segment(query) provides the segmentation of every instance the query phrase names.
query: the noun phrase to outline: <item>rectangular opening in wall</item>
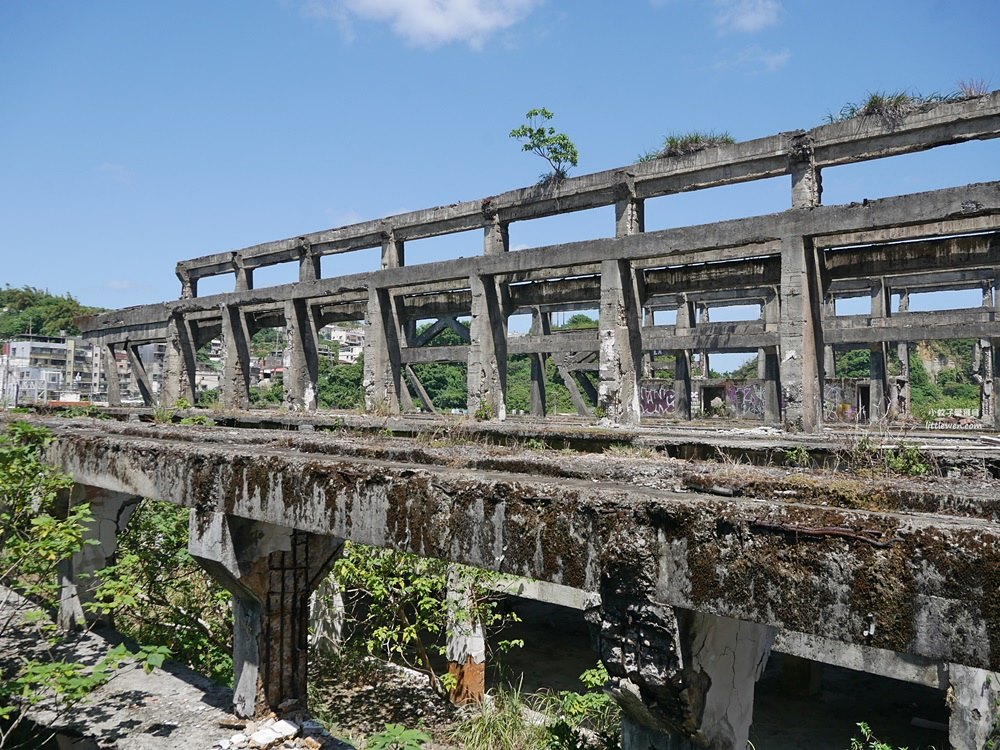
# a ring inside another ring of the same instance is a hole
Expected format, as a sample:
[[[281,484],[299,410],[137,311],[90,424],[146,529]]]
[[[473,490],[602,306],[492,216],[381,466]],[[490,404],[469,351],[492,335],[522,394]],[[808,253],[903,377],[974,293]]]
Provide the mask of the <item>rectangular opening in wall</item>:
[[[863,295],[865,296],[847,297],[838,297],[835,301],[835,316],[844,316],[871,315],[871,295]]]
[[[319,358],[317,384],[317,404],[321,409],[354,410],[364,407],[363,372],[363,356],[365,328],[363,319],[346,320],[340,315],[337,320],[321,327],[319,331]]]
[[[404,265],[413,265],[480,256],[484,253],[484,231],[479,229],[413,240],[404,241]]]
[[[983,291],[979,289],[964,289],[960,290],[934,291],[930,292],[910,292],[909,297],[909,312],[923,312],[956,310],[978,308],[983,305]],[[894,305],[899,306],[894,294]]]
[[[220,294],[227,294],[235,291],[235,276],[232,272],[210,276],[202,277],[197,280],[197,293],[198,297],[205,297]]]
[[[652,312],[652,325],[658,326],[661,325],[676,325],[677,315],[677,311],[675,307],[670,309],[654,309]]]
[[[468,392],[467,385],[468,367],[466,362],[434,362],[404,366],[403,381],[409,391],[411,399],[415,408],[425,412],[430,411],[430,406],[424,402],[424,394],[438,413],[453,414],[463,414],[467,412],[467,404]]]
[[[349,252],[321,256],[321,278],[333,278],[355,274],[373,272],[381,269],[381,248],[368,248]]]
[[[250,346],[250,402],[252,408],[278,408],[284,403],[284,377],[285,367],[284,356],[287,345],[286,332],[284,326],[268,326],[259,328],[251,335]]]
[[[977,141],[938,147],[931,150],[823,169],[822,174],[824,205],[835,205],[966,185],[972,183],[997,180],[995,165],[1000,162],[1000,140]]]
[[[509,225],[509,243],[511,251],[601,238],[615,237],[615,210],[612,205],[588,210],[564,213],[541,218],[514,222]]]
[[[791,187],[789,177],[777,177],[756,181],[673,194],[645,200],[645,230],[650,231],[695,225],[781,212],[789,209],[791,205]]]
[[[711,305],[708,309],[708,318],[709,322],[722,322],[751,321],[760,320],[761,316],[761,307],[759,304],[755,305],[745,304],[738,304],[736,305]]]
[[[253,280],[254,288],[263,288],[299,282],[299,263],[294,261],[258,267],[253,270]]]
[[[526,313],[514,315],[509,315],[507,321],[508,337],[514,337],[527,334],[531,332],[533,321],[533,315]]]

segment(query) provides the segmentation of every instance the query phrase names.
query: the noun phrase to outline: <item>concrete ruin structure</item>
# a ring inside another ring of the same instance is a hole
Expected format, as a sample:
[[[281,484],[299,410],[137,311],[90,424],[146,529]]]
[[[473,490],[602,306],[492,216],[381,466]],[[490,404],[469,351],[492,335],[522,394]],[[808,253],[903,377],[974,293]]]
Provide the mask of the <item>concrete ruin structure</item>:
[[[412,365],[428,362],[467,363],[469,413],[498,430],[506,416],[507,363],[514,354],[533,358],[533,415],[545,417],[544,361],[554,357],[570,382],[580,370],[598,373],[596,419],[618,430],[641,429],[651,416],[691,419],[697,369],[709,352],[756,353],[758,374],[735,396],[743,413],[796,434],[819,434],[831,412],[829,386],[837,350],[867,348],[872,355],[865,407],[876,420],[905,405],[907,342],[955,338],[979,339],[983,422],[992,429],[1000,424],[992,386],[1000,368],[1000,181],[838,206],[821,205],[822,169],[1000,135],[1000,91],[984,97],[934,106],[889,124],[871,116],[698,152],[180,262],[181,299],[94,316],[84,333],[110,355],[153,341],[168,344],[160,405],[192,402],[196,352],[215,337],[224,339],[223,402],[234,411],[248,405],[249,341],[259,328],[281,326],[286,332],[285,403],[309,432],[187,430],[144,425],[60,426],[47,456],[98,502],[103,535],[133,497],[155,497],[191,508],[191,553],[236,596],[236,708],[248,716],[305,696],[307,599],[347,540],[403,550],[581,590],[595,596],[587,614],[615,696],[625,711],[624,748],[744,748],[752,716],[753,686],[774,643],[792,655],[865,669],[950,690],[952,747],[979,750],[993,729],[1000,663],[1000,523],[995,498],[929,487],[895,503],[843,497],[834,485],[807,495],[678,492],[676,476],[637,485],[599,469],[573,470],[541,458],[480,463],[409,442],[372,444],[310,430],[317,405],[317,328],[339,321],[364,321],[365,405],[375,415],[405,415],[427,397]],[[790,210],[705,225],[644,232],[644,202],[662,195],[789,175]],[[509,249],[510,223],[603,206],[615,206],[614,237],[516,251]],[[481,228],[481,256],[407,265],[406,242]],[[981,289],[982,307],[938,312],[909,312],[908,294],[957,289]],[[321,257],[381,247],[381,270],[323,279]],[[102,536],[99,550],[66,571],[66,619],[76,617],[74,573],[97,566],[114,546]],[[554,331],[552,312],[598,309],[597,330]],[[284,263],[298,264],[299,282],[256,289],[254,270]],[[757,320],[712,323],[713,307],[757,305]],[[198,297],[199,280],[233,273],[234,292]],[[864,295],[872,300],[870,315],[836,315],[836,300]],[[529,335],[509,336],[508,318],[525,313],[534,317]],[[444,327],[468,339],[462,346],[426,345]],[[892,375],[887,362],[896,346],[903,370]],[[459,663],[477,649],[466,645],[451,656]],[[674,361],[671,373],[657,367],[666,353]],[[417,321],[438,321],[418,336]]]
[[[839,206],[822,206],[822,169],[999,135],[1000,94],[915,111],[897,124],[864,117],[526,188],[483,199],[409,213],[179,262],[180,300],[104,314],[90,320],[85,336],[111,351],[166,341],[168,358],[160,403],[193,402],[197,349],[219,336],[224,340],[223,405],[236,408],[249,404],[250,337],[264,327],[284,327],[288,337],[284,385],[289,409],[315,410],[319,327],[348,320],[365,324],[365,400],[369,409],[391,414],[410,410],[426,396],[412,365],[428,362],[462,362],[468,366],[468,413],[504,419],[508,357],[523,354],[534,360],[532,413],[545,415],[543,361],[554,357],[569,386],[596,389],[597,412],[613,424],[634,424],[651,415],[691,418],[693,358],[707,371],[705,353],[752,352],[759,357],[758,378],[718,392],[737,413],[795,429],[815,431],[846,402],[831,372],[837,351],[861,348],[871,350],[871,378],[849,404],[877,420],[907,404],[907,342],[972,337],[980,340],[982,418],[993,426],[1000,416],[995,404],[997,277],[997,186],[989,183]],[[790,211],[699,226],[644,232],[644,203],[660,196],[781,176],[790,176]],[[510,252],[511,223],[605,206],[615,206],[615,237]],[[477,229],[485,234],[480,257],[407,265],[406,242]],[[908,301],[912,293],[981,289],[980,308],[939,312],[909,312]],[[321,279],[321,257],[381,247],[382,270]],[[589,331],[552,331],[552,312],[599,309],[599,327]],[[284,264],[297,266],[299,282],[256,289],[254,271]],[[711,309],[731,305],[757,306],[756,320],[712,323]],[[233,274],[234,292],[197,297],[199,280]],[[836,301],[861,296],[871,299],[868,315],[836,315]],[[535,322],[528,336],[508,336],[508,318],[530,314]],[[445,326],[469,341],[461,346],[426,345]],[[890,349],[899,353],[900,373],[889,373]],[[672,354],[673,371],[665,374],[655,361]],[[572,376],[584,370],[598,374],[598,385]],[[578,392],[574,396],[581,414],[594,412]],[[415,325],[421,320],[438,321],[420,336]]]

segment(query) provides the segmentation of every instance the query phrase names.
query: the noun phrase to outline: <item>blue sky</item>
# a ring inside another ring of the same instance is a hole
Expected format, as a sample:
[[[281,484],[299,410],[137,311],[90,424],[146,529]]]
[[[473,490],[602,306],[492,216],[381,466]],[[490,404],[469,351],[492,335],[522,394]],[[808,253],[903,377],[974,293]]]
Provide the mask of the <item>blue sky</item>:
[[[0,284],[36,286],[110,308],[177,298],[180,289],[172,271],[179,260],[409,210],[483,197],[534,182],[544,165],[507,137],[529,108],[547,106],[581,151],[578,174],[628,164],[672,131],[725,130],[738,141],[821,124],[826,114],[877,90],[953,91],[959,80],[978,79],[1000,89],[1000,2],[984,1],[678,0],[137,0],[0,0]],[[824,201],[829,204],[1000,178],[1000,143],[990,141],[824,172]],[[789,185],[783,180],[655,200],[647,207],[649,229],[787,209]],[[521,247],[612,234],[613,213],[609,209],[513,226],[512,246]],[[406,255],[410,263],[481,252],[480,233],[413,243]],[[375,268],[375,252],[324,259],[323,275]],[[289,268],[258,274],[257,286],[292,280]],[[202,293],[231,289],[230,277],[202,284]]]

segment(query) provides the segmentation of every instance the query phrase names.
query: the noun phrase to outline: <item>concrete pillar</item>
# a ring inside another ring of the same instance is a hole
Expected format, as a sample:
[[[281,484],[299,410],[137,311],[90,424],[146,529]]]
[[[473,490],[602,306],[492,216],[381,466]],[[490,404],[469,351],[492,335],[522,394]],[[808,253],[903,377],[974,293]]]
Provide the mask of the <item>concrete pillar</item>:
[[[623,708],[623,750],[693,750],[698,747],[719,750],[745,750],[753,713],[754,684],[764,669],[776,631],[772,627],[669,607],[635,597],[629,592],[612,595],[605,591],[599,608],[588,611],[587,616],[599,654],[611,677],[606,689]]]
[[[675,385],[676,413],[679,418],[689,420],[693,417],[692,398],[692,387],[691,354],[690,350],[675,350]],[[676,317],[675,330],[678,335],[686,334],[691,327],[694,319],[694,305],[685,297],[679,301]]]
[[[60,628],[68,630],[83,627],[100,619],[96,614],[87,610],[86,605],[94,601],[94,594],[99,582],[94,574],[105,567],[116,552],[119,534],[123,532],[131,515],[141,498],[100,488],[77,484],[67,493],[68,509],[87,503],[90,507],[92,518],[84,527],[83,536],[84,545],[72,557],[61,562],[59,566],[61,590],[57,622]]]
[[[328,573],[343,547],[343,539],[318,535],[220,513],[192,509],[190,523],[189,552],[208,573],[233,594],[234,640],[234,705],[237,714],[243,717],[261,716],[289,701],[296,701],[305,709],[307,697],[309,599],[312,592]]]
[[[706,349],[698,352],[699,373],[700,377],[704,379],[710,377],[710,372],[709,353]],[[710,315],[708,305],[698,305],[698,325],[706,324],[710,322]]]
[[[822,180],[820,170],[816,164],[811,137],[805,133],[794,134],[790,150],[792,193],[792,208],[809,208],[821,205],[822,189]]]
[[[182,315],[174,313],[169,319],[167,331],[167,342],[161,383],[160,406],[173,407],[181,397],[193,406],[196,402],[195,388],[196,366],[196,348],[189,324]]]
[[[506,304],[504,291],[492,276],[473,275],[470,279],[471,303],[470,341],[467,377],[468,413],[478,419],[490,420],[495,419],[502,420],[506,418],[507,342],[507,323]]]
[[[542,353],[535,353],[530,355],[531,374],[531,412],[533,416],[544,417],[546,413],[546,355]],[[531,335],[541,336],[550,334],[550,314],[535,307],[532,313],[532,320]]]
[[[177,268],[176,274],[181,283],[181,299],[189,299],[197,297],[197,278],[192,278],[190,274],[187,270]]]
[[[317,385],[319,361],[317,331],[312,309],[307,299],[287,300],[284,306],[286,345],[284,353],[284,375],[283,380],[285,404],[291,411],[314,411],[317,407]]]
[[[405,263],[404,243],[400,240],[397,240],[392,230],[389,230],[384,237],[382,245],[382,269],[403,267]]]
[[[605,418],[614,424],[638,424],[641,416],[639,398],[642,349],[640,319],[642,300],[635,273],[628,261],[604,260],[601,267],[601,293],[599,329],[600,384],[598,394],[598,407],[604,410]]]
[[[823,378],[834,378],[836,374],[835,366],[836,362],[835,351],[833,345],[825,345],[823,348]],[[833,297],[828,295],[824,298],[823,305],[823,321],[832,320],[836,317],[836,303]]]
[[[233,263],[236,280],[235,289],[236,292],[248,291],[253,289],[253,268],[246,266],[242,257],[234,254]]]
[[[633,196],[620,198],[615,204],[616,212],[616,238],[644,232],[644,201]]]
[[[815,275],[813,252],[803,237],[787,237],[782,239],[781,260],[781,321],[779,337],[780,375],[784,413],[785,429],[817,432],[822,426],[822,387],[818,357],[822,349],[821,322],[818,315],[817,282]]]
[[[245,315],[237,305],[223,305],[222,310],[222,370],[221,393],[223,405],[230,408],[243,409],[248,408],[250,403],[249,389],[251,372],[250,335]]]
[[[370,287],[365,327],[363,384],[366,410],[389,414],[399,414],[400,408],[401,372],[399,338],[400,332],[399,319],[391,296],[388,290]]]
[[[999,711],[1000,701],[1000,674],[956,664],[948,664],[949,686],[946,699],[951,712],[949,720],[949,742],[952,750],[981,750],[993,746],[986,743],[1000,741]]]
[[[871,345],[870,368],[870,399],[871,409],[870,420],[875,421],[885,418],[889,412],[888,408],[890,391],[888,380],[887,353],[887,342],[879,342]],[[890,314],[889,288],[885,283],[884,279],[877,279],[871,289],[871,316],[873,320],[888,318]]]
[[[485,692],[486,647],[483,627],[476,610],[474,593],[471,588],[471,582],[462,576],[455,565],[449,567],[447,600],[448,614],[448,627],[446,656],[448,660],[448,672],[455,677],[455,686],[449,693],[450,701],[457,705],[482,702]]]
[[[897,380],[897,413],[909,416],[911,412],[910,363],[908,342],[897,342],[897,355],[900,362],[900,374]],[[900,289],[899,313],[908,313],[909,305],[909,294],[907,289]]]
[[[995,391],[995,385],[1000,379],[1000,338],[989,339],[990,346],[983,349],[985,377],[981,388],[982,398],[988,407],[983,420],[989,422],[992,417],[992,426],[1000,430],[1000,407]]]
[[[108,399],[109,405],[116,407],[121,406],[121,392],[117,361],[115,354],[115,345],[111,343],[106,343],[103,345],[102,358],[102,366],[107,385]]]
[[[501,222],[498,215],[494,214],[487,217],[487,222],[484,228],[484,255],[488,256],[502,254],[508,252],[509,248],[509,233],[508,224]]]
[[[299,282],[305,282],[317,280],[321,278],[321,261],[320,256],[312,252],[311,245],[303,239],[303,243],[300,247],[299,266]]]
[[[781,421],[780,375],[778,351],[777,347],[765,347],[758,350],[758,377],[764,381],[764,423],[779,425]],[[766,331],[778,331],[780,324],[780,308],[777,290],[773,290],[764,301],[763,308],[763,317]]]

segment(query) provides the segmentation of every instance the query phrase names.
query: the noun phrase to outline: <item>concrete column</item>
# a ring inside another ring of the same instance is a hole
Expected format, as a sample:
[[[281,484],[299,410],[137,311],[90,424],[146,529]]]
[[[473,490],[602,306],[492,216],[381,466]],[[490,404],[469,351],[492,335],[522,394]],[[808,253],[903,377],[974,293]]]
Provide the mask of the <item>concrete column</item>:
[[[818,357],[822,349],[822,335],[812,249],[802,237],[787,237],[782,240],[781,263],[781,302],[779,342],[779,364],[784,413],[785,429],[817,432],[822,424],[822,387]]]
[[[615,205],[616,211],[616,238],[644,232],[644,200],[630,196],[618,200]]]
[[[888,408],[890,391],[888,379],[887,354],[887,342],[879,342],[871,346],[870,367],[870,395],[871,411],[870,420],[875,421],[886,417],[889,412]],[[873,285],[871,291],[871,315],[873,319],[881,319],[888,318],[890,314],[889,288],[885,283],[884,279],[878,279]]]
[[[299,282],[305,282],[317,280],[321,278],[321,261],[320,256],[312,252],[311,245],[304,241],[300,247],[299,266]]]
[[[317,654],[334,657],[340,654],[343,640],[343,632],[346,610],[341,589],[335,575],[331,573],[321,580],[317,587],[310,596],[309,645]]]
[[[312,309],[307,299],[287,300],[284,306],[286,345],[284,353],[284,373],[283,382],[286,406],[293,411],[314,411],[317,407],[317,385],[319,361],[317,330],[314,320]]]
[[[168,323],[167,340],[161,385],[160,406],[173,407],[181,397],[193,406],[196,402],[195,388],[196,366],[196,346],[188,323],[181,314],[172,314]]]
[[[699,373],[701,378],[710,378],[710,372],[709,353],[706,349],[699,352]],[[709,309],[707,305],[698,305],[698,324],[701,325],[709,323],[710,319]]]
[[[898,342],[897,347],[897,354],[901,366],[897,389],[897,412],[908,416],[912,413],[911,406],[910,370],[909,347],[908,342]],[[909,290],[901,289],[900,294],[899,313],[909,312]]]
[[[508,224],[501,222],[498,215],[492,214],[487,219],[487,223],[484,228],[484,255],[488,256],[502,254],[509,251],[509,233]]]
[[[507,343],[507,319],[505,297],[503,291],[492,276],[470,276],[471,303],[470,341],[467,378],[468,399],[467,403],[469,415],[481,419],[506,419]]]
[[[394,303],[388,290],[370,287],[365,327],[363,384],[366,410],[390,414],[398,414],[400,410],[401,371],[399,339],[400,329]]]
[[[121,392],[117,361],[115,354],[115,345],[110,343],[103,344],[102,359],[102,365],[107,385],[109,406],[121,406]]]
[[[82,548],[59,565],[61,591],[57,622],[60,628],[69,630],[95,622],[101,618],[85,609],[85,605],[94,601],[94,595],[99,581],[93,574],[104,568],[116,552],[119,534],[123,532],[131,515],[141,498],[100,488],[76,484],[67,494],[68,509],[88,503],[93,517],[84,527]]]
[[[446,654],[449,674],[455,677],[455,686],[449,693],[450,701],[457,705],[482,702],[485,692],[486,647],[483,627],[476,611],[474,594],[469,581],[463,578],[456,566],[450,566],[448,577],[448,633]]]
[[[391,229],[384,236],[382,247],[382,269],[403,267],[405,263],[404,242],[397,239]]]
[[[192,278],[187,270],[177,269],[176,274],[181,283],[181,299],[189,299],[197,297],[197,278]]]
[[[530,354],[531,374],[531,412],[533,416],[544,417],[546,413],[546,355],[542,353]],[[535,307],[532,313],[532,321],[531,334],[537,336],[550,335],[550,314]]]
[[[216,580],[233,594],[234,638],[234,705],[237,714],[244,717],[261,716],[289,701],[297,701],[303,709],[307,702],[309,596],[329,571],[342,550],[343,539],[318,535],[220,513],[192,509],[190,523],[189,552]]]
[[[604,260],[601,267],[601,293],[599,331],[600,380],[597,405],[604,410],[605,417],[613,424],[638,424],[641,417],[639,398],[642,354],[640,319],[642,301],[635,274],[628,261]]]
[[[764,422],[770,424],[781,424],[780,371],[777,347],[765,347],[758,350],[758,377],[764,381]],[[780,324],[780,308],[777,291],[775,289],[765,300],[763,306],[763,317],[765,325],[765,331],[778,331]]]
[[[1000,741],[1000,732],[998,708],[1000,704],[1000,674],[956,664],[948,664],[949,687],[947,694],[947,702],[951,711],[949,722],[949,742],[952,750],[982,750],[988,746],[989,741]]]
[[[822,180],[820,170],[816,165],[811,136],[805,133],[794,134],[790,150],[792,190],[792,208],[808,208],[821,205],[822,187]]]
[[[693,750],[698,747],[719,750],[745,750],[753,712],[754,684],[764,669],[776,631],[772,627],[679,609],[642,600],[629,591],[611,595],[605,591],[599,608],[588,611],[587,616],[599,654],[611,677],[606,689],[624,710],[622,750]]]
[[[982,397],[988,404],[994,428],[1000,429],[1000,406],[998,406],[995,390],[995,385],[1000,379],[1000,338],[990,339],[990,346],[983,349],[984,361],[984,369],[986,373],[982,387]]]
[[[227,407],[241,409],[248,408],[250,403],[249,388],[251,371],[250,336],[245,315],[237,305],[225,305],[222,309],[222,373],[221,388],[222,404]]]
[[[689,420],[693,417],[692,398],[692,387],[691,354],[690,350],[675,350],[675,383],[676,413],[679,418]],[[684,334],[691,328],[694,317],[694,305],[685,297],[679,301],[676,317],[675,330],[678,335]]]
[[[247,267],[244,263],[242,256],[235,255],[233,261],[234,270],[236,279],[235,290],[237,292],[249,291],[253,289],[253,268]]]
[[[823,348],[823,378],[834,378],[836,374],[835,366],[836,362],[835,351],[833,345],[825,345]],[[831,296],[826,296],[823,302],[823,321],[832,320],[836,317],[836,308],[835,299]]]

